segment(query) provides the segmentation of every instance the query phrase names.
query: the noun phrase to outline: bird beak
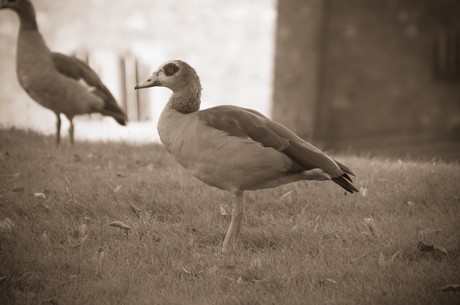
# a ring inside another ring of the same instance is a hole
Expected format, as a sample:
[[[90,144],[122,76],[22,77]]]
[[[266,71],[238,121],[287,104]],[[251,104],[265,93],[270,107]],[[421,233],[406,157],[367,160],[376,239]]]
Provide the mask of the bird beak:
[[[153,75],[146,80],[139,83],[135,86],[135,89],[150,88],[148,87],[160,86],[161,84],[158,79],[157,76]]]

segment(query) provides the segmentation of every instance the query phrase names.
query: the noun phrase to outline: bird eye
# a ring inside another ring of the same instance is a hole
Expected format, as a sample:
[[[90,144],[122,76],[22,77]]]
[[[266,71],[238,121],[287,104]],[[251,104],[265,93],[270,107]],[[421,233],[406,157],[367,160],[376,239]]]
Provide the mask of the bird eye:
[[[163,67],[163,70],[166,76],[171,76],[175,74],[179,69],[178,68],[175,64],[169,63]]]

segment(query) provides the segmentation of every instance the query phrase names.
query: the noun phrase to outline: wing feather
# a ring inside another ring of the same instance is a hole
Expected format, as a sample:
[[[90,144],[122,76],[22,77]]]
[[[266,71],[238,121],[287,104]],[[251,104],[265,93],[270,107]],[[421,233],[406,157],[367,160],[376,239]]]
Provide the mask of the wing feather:
[[[104,114],[112,116],[120,125],[126,125],[127,118],[125,114],[118,105],[114,97],[95,72],[84,62],[75,57],[71,57],[60,53],[55,52],[51,54],[53,62],[57,71],[66,76],[76,80],[83,80],[90,86],[95,88],[93,93],[104,100],[104,109],[94,109]]]
[[[270,119],[255,111],[233,106],[220,106],[200,111],[200,120],[203,120],[207,125],[225,132],[233,136],[249,138],[260,143],[264,146],[273,148],[285,154],[294,161],[299,164],[306,170],[317,168],[322,169],[333,178],[340,177],[344,173],[336,162],[314,146],[299,137],[286,127]]]

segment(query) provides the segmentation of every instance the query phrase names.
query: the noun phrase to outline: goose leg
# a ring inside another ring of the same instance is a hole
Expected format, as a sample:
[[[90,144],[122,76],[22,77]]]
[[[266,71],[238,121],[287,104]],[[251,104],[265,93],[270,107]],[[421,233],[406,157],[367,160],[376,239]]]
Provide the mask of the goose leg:
[[[68,119],[70,123],[69,131],[67,132],[69,132],[69,136],[71,144],[74,145],[74,131],[73,116],[67,116]]]
[[[222,252],[226,253],[230,250],[230,246],[234,248],[239,234],[241,229],[241,225],[243,213],[243,191],[236,191],[235,194],[235,200],[232,205],[231,222],[224,240],[222,248]]]
[[[56,125],[56,145],[59,145],[60,143],[60,137],[61,121],[60,114],[58,113],[56,113],[57,120]]]

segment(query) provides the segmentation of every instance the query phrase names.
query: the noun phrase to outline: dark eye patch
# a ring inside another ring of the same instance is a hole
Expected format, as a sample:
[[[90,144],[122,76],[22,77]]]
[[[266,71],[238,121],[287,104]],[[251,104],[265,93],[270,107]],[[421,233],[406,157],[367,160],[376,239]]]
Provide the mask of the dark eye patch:
[[[167,63],[163,68],[164,72],[166,76],[171,76],[175,74],[179,69],[179,67],[174,63]]]

